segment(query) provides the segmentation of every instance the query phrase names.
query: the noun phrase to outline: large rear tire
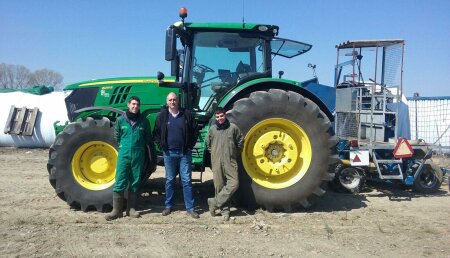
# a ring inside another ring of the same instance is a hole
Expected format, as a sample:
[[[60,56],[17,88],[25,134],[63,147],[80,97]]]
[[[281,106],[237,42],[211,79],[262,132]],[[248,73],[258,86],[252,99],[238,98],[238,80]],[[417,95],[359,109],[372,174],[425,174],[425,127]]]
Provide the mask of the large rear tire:
[[[294,92],[275,89],[267,91],[252,92],[249,97],[238,100],[228,114],[228,118],[240,128],[245,138],[242,154],[241,164],[246,173],[240,172],[240,179],[239,200],[251,207],[261,206],[270,211],[275,210],[281,210],[290,211],[300,204],[306,208],[310,206],[308,199],[312,194],[320,196],[326,192],[321,187],[323,180],[328,181],[333,180],[334,174],[328,172],[328,165],[337,161],[333,151],[337,141],[328,118],[315,103],[299,94]]]

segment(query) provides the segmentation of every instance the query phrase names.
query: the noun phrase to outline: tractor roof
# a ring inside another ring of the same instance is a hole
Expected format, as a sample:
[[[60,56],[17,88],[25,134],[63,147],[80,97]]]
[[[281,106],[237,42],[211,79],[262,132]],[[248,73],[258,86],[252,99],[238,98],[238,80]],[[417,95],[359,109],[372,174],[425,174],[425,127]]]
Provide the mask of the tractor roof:
[[[338,45],[336,45],[336,48],[341,49],[354,48],[358,48],[379,47],[383,47],[398,44],[403,44],[405,40],[401,39],[386,39],[384,40],[353,40],[344,42]]]
[[[247,31],[251,32],[251,31],[263,33],[265,32],[272,33],[277,36],[279,29],[279,27],[275,25],[271,25],[254,23],[184,23],[184,25],[188,30],[203,31],[213,30],[211,31],[220,30],[243,31]],[[177,27],[182,26],[182,22],[178,22],[173,25]]]

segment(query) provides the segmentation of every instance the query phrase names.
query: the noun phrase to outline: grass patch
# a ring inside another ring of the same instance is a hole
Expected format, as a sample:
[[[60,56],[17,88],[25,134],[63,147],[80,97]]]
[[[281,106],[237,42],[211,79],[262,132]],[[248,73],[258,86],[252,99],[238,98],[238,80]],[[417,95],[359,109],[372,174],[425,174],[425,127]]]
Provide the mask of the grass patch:
[[[27,224],[27,221],[25,219],[21,218],[16,218],[13,222],[13,224],[18,226]]]

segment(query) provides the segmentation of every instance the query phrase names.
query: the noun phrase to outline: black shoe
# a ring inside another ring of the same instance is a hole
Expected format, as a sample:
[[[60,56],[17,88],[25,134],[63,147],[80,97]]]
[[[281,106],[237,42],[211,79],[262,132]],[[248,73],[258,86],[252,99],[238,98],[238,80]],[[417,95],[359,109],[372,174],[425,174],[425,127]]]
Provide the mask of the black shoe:
[[[193,218],[197,219],[199,218],[199,214],[193,210],[188,210],[187,213],[189,215]]]
[[[171,214],[172,210],[171,208],[165,208],[162,212],[162,216],[166,216],[170,214]]]

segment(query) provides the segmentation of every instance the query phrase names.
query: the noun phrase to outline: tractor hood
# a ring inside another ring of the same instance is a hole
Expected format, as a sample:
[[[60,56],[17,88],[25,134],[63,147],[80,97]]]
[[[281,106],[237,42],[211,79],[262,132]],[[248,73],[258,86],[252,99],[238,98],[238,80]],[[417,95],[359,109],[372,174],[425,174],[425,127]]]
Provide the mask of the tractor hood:
[[[90,87],[88,88],[97,87],[102,87],[115,85],[138,84],[157,84],[158,82],[157,78],[155,77],[118,77],[116,78],[112,78],[98,79],[87,81],[77,83],[68,85],[63,89],[66,90],[72,90],[76,89]],[[172,81],[176,78],[167,77],[165,81]]]
[[[109,108],[114,108],[120,110],[127,110],[127,100],[132,96],[136,96],[140,98],[141,102],[141,109],[148,110],[154,109],[159,110],[161,103],[165,103],[165,99],[167,94],[175,89],[166,87],[160,87],[156,77],[120,77],[118,78],[112,78],[87,81],[69,85],[64,88],[66,97],[65,101],[69,119],[73,121],[80,117],[93,116],[104,116],[109,117],[113,116]],[[168,82],[172,82],[176,79],[173,77],[168,77],[163,81]],[[88,112],[80,113],[80,110],[85,110],[90,109]]]

